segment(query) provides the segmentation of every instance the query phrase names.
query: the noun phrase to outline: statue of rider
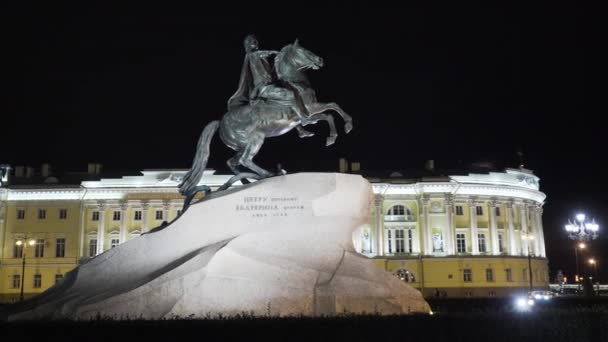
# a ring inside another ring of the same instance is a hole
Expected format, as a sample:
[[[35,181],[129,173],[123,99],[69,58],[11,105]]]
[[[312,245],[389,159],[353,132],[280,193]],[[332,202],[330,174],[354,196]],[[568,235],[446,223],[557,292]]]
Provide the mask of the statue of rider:
[[[256,100],[263,100],[272,97],[272,89],[278,87],[282,88],[280,92],[284,97],[287,91],[293,96],[295,105],[292,108],[297,116],[304,121],[308,118],[309,114],[305,106],[297,89],[290,84],[286,83],[278,86],[268,59],[273,55],[277,55],[278,51],[270,50],[259,50],[258,41],[254,35],[248,35],[244,41],[244,45],[246,53],[242,69],[238,88],[228,101],[228,110],[247,105]],[[315,134],[307,131],[298,125],[296,128],[300,137],[309,137]]]

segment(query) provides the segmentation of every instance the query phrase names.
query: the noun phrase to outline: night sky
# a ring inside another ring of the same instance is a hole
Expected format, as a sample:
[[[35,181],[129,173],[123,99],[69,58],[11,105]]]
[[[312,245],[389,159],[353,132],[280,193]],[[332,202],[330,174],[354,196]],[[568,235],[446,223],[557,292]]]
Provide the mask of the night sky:
[[[591,86],[592,70],[586,45],[592,26],[584,10],[576,7],[440,8],[402,7],[346,1],[329,4],[259,1],[245,7],[231,2],[225,6],[202,4],[196,7],[62,5],[57,3],[2,6],[3,40],[2,93],[0,97],[0,162],[38,167],[43,163],[51,163],[55,170],[85,170],[87,162],[102,163],[107,171],[133,171],[151,168],[189,168],[201,129],[210,121],[222,118],[228,97],[236,90],[244,53],[242,41],[246,34],[256,33],[262,49],[279,49],[299,37],[301,45],[324,58],[325,68],[307,72],[321,102],[335,101],[354,118],[355,129],[348,135],[343,135],[343,120],[336,119],[340,135],[334,147],[323,147],[328,130],[326,124],[306,127],[317,134],[312,138],[300,140],[295,132],[267,140],[255,162],[270,169],[279,162],[287,171],[336,171],[339,157],[361,162],[363,170],[397,170],[422,168],[426,159],[433,159],[437,168],[455,168],[480,159],[509,167],[518,167],[517,149],[524,151],[524,165],[541,178],[541,190],[548,195],[544,215],[545,235],[552,279],[558,269],[574,272],[574,245],[566,236],[563,226],[579,209],[596,218],[602,229],[608,224],[603,126],[593,102],[600,92]],[[598,258],[604,283],[608,281],[608,239],[603,233],[586,254]],[[217,138],[212,142],[210,167],[224,169],[231,152]]]

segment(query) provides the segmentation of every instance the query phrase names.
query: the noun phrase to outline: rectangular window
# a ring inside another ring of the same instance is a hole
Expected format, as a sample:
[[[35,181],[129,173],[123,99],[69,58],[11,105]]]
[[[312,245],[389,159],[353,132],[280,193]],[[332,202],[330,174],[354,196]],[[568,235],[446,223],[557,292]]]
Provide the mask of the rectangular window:
[[[500,216],[500,207],[495,207],[495,216]]]
[[[120,221],[121,217],[121,212],[119,211],[114,211],[113,214],[113,221]]]
[[[463,281],[466,282],[472,282],[472,270],[470,269],[464,269],[463,272]]]
[[[67,209],[60,209],[59,212],[59,219],[63,220],[67,219]]]
[[[395,231],[395,241],[396,253],[403,253],[405,252],[404,243],[404,230],[402,229],[398,229],[396,230]]]
[[[142,212],[141,210],[138,210],[134,211],[134,220],[137,221],[141,221],[142,219]]]
[[[412,230],[410,229],[407,230],[408,234],[408,252],[411,253],[413,252],[413,237]]]
[[[119,239],[115,238],[112,238],[110,241],[110,247],[113,248],[117,247],[119,244]]]
[[[13,258],[22,258],[23,254],[23,244],[19,245],[18,245],[15,243],[13,247]]]
[[[55,284],[59,283],[64,278],[63,274],[56,274],[55,277]]]
[[[466,243],[465,234],[461,233],[457,234],[456,233],[457,247],[457,252],[460,253],[465,253],[466,251]]]
[[[12,276],[11,288],[16,289],[21,287],[21,275],[18,275],[16,274]]]
[[[59,258],[65,257],[66,238],[60,238],[58,239],[56,239],[56,257]]]
[[[488,282],[492,282],[494,281],[493,270],[494,269],[488,268],[486,270],[486,281]]]
[[[44,244],[45,240],[43,239],[36,239],[35,246],[34,256],[37,258],[43,258],[44,256]]]
[[[156,220],[163,220],[163,211],[161,210],[156,210],[155,215]]]
[[[503,234],[498,233],[498,245],[499,253],[503,253],[504,252],[503,239]]]
[[[25,219],[25,209],[18,209],[17,212],[17,220],[21,220]]]
[[[99,213],[100,215],[99,211],[93,211],[92,214],[91,220],[94,221],[99,221]]]
[[[481,206],[476,206],[476,215],[478,216],[482,216],[483,214],[483,207]]]
[[[461,206],[456,206],[456,215],[460,216],[464,215],[463,212],[463,207]]]
[[[181,215],[182,211],[183,210],[179,209],[177,211],[177,216],[179,217]]]
[[[506,280],[507,282],[511,282],[513,281],[512,278],[512,270],[510,268],[506,268],[508,269],[505,269]]]
[[[391,232],[393,231],[389,230],[387,231],[388,243],[388,251],[389,253],[393,253],[392,248],[392,241],[391,234],[392,236]]]
[[[46,219],[46,210],[44,209],[39,209],[38,212],[38,219],[43,220],[41,219]]]
[[[97,253],[97,239],[90,239],[89,242],[89,256],[91,257],[96,255]]]
[[[487,252],[485,234],[481,233],[479,233],[478,236],[478,245],[479,251],[480,253],[484,253]]]
[[[38,274],[35,274],[34,276],[33,287],[36,288],[41,288],[42,286],[42,275]]]

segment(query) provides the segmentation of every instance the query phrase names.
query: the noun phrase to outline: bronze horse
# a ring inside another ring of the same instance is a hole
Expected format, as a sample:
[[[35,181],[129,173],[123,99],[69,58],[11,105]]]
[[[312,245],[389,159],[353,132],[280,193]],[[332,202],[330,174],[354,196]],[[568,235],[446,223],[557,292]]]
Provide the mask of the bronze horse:
[[[210,122],[204,129],[199,139],[192,167],[182,179],[178,187],[181,194],[185,196],[184,211],[187,209],[193,197],[200,191],[210,192],[210,188],[204,185],[198,186],[206,167],[210,153],[209,146],[211,139],[219,127],[220,138],[225,145],[236,151],[236,155],[228,160],[227,164],[235,175],[219,189],[225,189],[235,182],[245,178],[261,179],[277,175],[254,164],[253,159],[263,145],[265,138],[283,135],[299,125],[304,126],[326,120],[331,130],[325,145],[333,145],[337,136],[333,116],[323,113],[329,110],[336,111],[345,121],[345,132],[349,133],[352,128],[352,118],[335,103],[319,103],[304,71],[308,69],[317,70],[323,66],[323,60],[310,51],[300,46],[297,41],[282,48],[275,58],[274,67],[278,81],[265,90],[266,98],[256,99],[247,105],[228,111],[221,119]],[[306,108],[310,114],[305,120],[297,116],[293,109],[296,99],[291,92],[285,91],[281,84],[286,83],[297,89]],[[240,172],[239,165],[247,168],[254,172]]]

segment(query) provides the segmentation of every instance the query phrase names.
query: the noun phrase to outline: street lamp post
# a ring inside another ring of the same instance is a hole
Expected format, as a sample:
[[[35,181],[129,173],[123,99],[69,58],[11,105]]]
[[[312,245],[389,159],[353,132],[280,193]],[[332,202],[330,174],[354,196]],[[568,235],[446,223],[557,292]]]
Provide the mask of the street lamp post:
[[[594,259],[592,258],[588,260],[589,264],[591,264],[594,268],[594,274],[596,285],[596,295],[599,295],[599,282],[597,270],[597,261]]]
[[[581,282],[580,280],[581,276],[579,272],[579,266],[578,251],[579,249],[582,250],[586,248],[586,244],[582,242],[576,244],[574,250],[575,248],[575,255],[576,271],[578,279],[575,279],[577,283],[577,288],[580,293],[581,287]]]
[[[532,292],[533,290],[533,277],[531,259],[531,250],[530,245],[533,240],[534,240],[534,236],[530,234],[525,234],[521,236],[523,240],[527,241],[527,251],[528,261],[529,281],[529,291]]]
[[[34,245],[36,241],[32,239],[28,240],[26,238],[18,240],[14,243],[18,246],[21,246],[22,266],[21,278],[20,285],[20,301],[24,301],[24,282],[25,278],[24,276],[25,272],[26,256],[26,249],[27,245],[33,246]]]
[[[569,238],[578,242],[578,243],[575,247],[575,259],[576,264],[577,274],[579,273],[578,250],[580,248],[581,250],[586,247],[585,242],[593,240],[597,238],[599,229],[599,225],[595,221],[593,218],[591,222],[586,222],[586,215],[581,213],[580,213],[575,216],[575,220],[573,221],[568,220],[568,224],[565,225],[565,229],[568,234]],[[580,293],[580,280],[578,283],[578,289]]]

